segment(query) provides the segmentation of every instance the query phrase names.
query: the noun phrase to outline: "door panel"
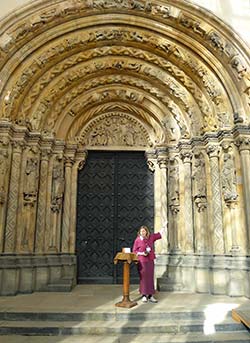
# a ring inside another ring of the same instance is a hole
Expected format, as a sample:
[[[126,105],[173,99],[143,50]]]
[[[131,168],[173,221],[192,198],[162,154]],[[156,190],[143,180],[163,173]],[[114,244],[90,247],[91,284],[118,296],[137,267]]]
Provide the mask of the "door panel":
[[[77,239],[78,279],[78,283],[113,283],[122,282],[122,264],[114,265],[113,260],[116,253],[124,247],[131,247],[136,236],[136,232],[140,225],[145,224],[152,228],[154,215],[153,182],[153,176],[147,167],[143,152],[90,152],[84,169],[79,172],[78,181],[78,206]],[[131,282],[137,282],[138,275],[135,266],[131,266]]]
[[[77,241],[78,275],[78,283],[113,283],[113,267],[110,261],[110,256],[114,254],[114,231],[113,224],[114,216],[113,212],[114,206],[114,162],[112,155],[104,153],[100,154],[90,153],[83,170],[79,171],[78,182],[78,190]]]

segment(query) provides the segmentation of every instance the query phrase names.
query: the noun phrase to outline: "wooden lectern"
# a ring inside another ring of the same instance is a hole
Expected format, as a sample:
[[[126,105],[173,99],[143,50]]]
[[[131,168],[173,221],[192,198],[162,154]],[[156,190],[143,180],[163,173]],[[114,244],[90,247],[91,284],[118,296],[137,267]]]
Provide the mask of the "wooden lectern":
[[[115,304],[115,306],[120,307],[130,308],[137,305],[137,302],[133,301],[131,301],[129,295],[130,275],[130,266],[131,262],[138,263],[138,259],[137,255],[133,253],[128,253],[120,252],[118,253],[117,253],[114,259],[114,264],[117,264],[119,260],[120,261],[123,262],[123,297],[122,301]]]

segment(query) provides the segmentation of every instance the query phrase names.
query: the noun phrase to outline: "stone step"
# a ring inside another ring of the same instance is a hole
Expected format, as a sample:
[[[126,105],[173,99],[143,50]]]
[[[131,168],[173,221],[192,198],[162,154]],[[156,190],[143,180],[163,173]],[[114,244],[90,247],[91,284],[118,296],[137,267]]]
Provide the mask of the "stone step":
[[[144,335],[124,334],[117,336],[116,335],[110,336],[99,336],[81,335],[67,336],[63,335],[58,337],[59,336],[39,336],[5,335],[0,337],[1,343],[56,343],[60,342],[67,343],[114,343],[140,343],[144,342],[151,343],[250,343],[250,334],[245,332],[246,333],[238,332],[228,332],[226,333],[218,333],[210,335],[206,335],[196,334],[193,333],[176,335],[170,334],[148,334]]]
[[[68,292],[72,290],[72,279],[62,278],[63,279],[59,279],[56,281],[52,283],[54,284],[48,284],[46,290],[50,292]]]
[[[30,311],[26,312],[0,311],[0,321],[8,320],[9,321],[24,321],[28,320],[37,321],[41,321],[45,320],[50,321],[104,321],[117,320],[115,321],[124,320],[166,320],[190,320],[194,319],[205,320],[207,319],[206,314],[202,311],[190,311],[186,310],[178,311],[156,311],[148,310],[148,312],[141,312],[137,311],[131,312],[124,310],[127,312],[119,311],[119,308],[117,311],[103,312],[92,312],[90,311],[84,312],[34,312]],[[223,314],[223,319],[232,319],[232,315],[231,310]],[[147,310],[147,304],[143,307]],[[212,315],[213,319],[215,317]]]
[[[178,321],[174,320],[158,320],[142,321],[124,321],[120,320],[116,321],[77,321],[70,322],[58,321],[34,321],[30,320],[22,321],[0,321],[0,335],[10,335],[14,334],[27,335],[80,335],[105,335],[128,334],[160,334],[177,334],[198,333],[203,334],[203,332],[224,332],[243,332],[246,330],[242,323],[236,323],[233,321],[228,319],[224,320],[219,323],[207,323],[203,320],[182,320]]]

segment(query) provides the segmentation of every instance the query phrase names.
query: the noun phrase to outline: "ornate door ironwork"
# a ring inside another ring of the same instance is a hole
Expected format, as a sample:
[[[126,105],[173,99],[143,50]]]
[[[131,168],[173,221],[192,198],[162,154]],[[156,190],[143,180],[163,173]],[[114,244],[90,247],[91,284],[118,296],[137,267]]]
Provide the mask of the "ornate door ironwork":
[[[79,172],[78,181],[78,202],[77,207],[78,211],[77,222],[77,240],[76,244],[78,263],[78,283],[120,283],[122,280],[122,266],[114,266],[113,259],[116,253],[124,247],[132,247],[136,234],[138,228],[142,225],[153,226],[154,214],[153,175],[148,168],[146,162],[143,152],[100,152],[90,151],[87,160],[85,167]],[[137,272],[136,268],[132,266],[131,271],[131,283],[137,280]]]

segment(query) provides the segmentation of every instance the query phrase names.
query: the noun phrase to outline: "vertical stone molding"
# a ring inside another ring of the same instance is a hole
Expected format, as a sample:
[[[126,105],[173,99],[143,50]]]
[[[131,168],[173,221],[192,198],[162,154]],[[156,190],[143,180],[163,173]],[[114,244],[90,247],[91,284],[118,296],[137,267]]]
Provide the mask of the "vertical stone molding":
[[[169,166],[168,181],[169,185],[168,190],[168,200],[171,216],[169,237],[170,247],[170,251],[173,253],[180,253],[180,241],[179,243],[180,235],[179,219],[180,205],[180,181],[179,164],[177,159],[175,155],[172,155],[169,159]]]
[[[160,175],[161,173],[160,168],[157,162],[157,155],[156,151],[154,149],[150,150],[145,151],[145,157],[147,161],[147,165],[149,170],[153,173],[154,173],[154,228],[157,232],[162,225],[161,206],[161,182]],[[160,246],[159,245],[158,242],[156,247]]]
[[[184,212],[185,234],[185,244],[183,247],[184,252],[189,253],[193,253],[194,251],[194,239],[193,241],[194,236],[193,227],[193,217],[192,194],[192,180],[191,169],[192,157],[192,153],[188,151],[184,151],[181,153],[181,157],[184,165],[184,185],[185,189],[184,196]]]
[[[17,245],[17,250],[23,253],[33,253],[34,249],[35,233],[35,228],[36,214],[37,208],[39,172],[40,158],[40,152],[36,141],[33,136],[32,142],[28,142],[23,152],[23,160],[21,174],[20,191],[20,203],[18,217]]]
[[[51,147],[47,146],[48,147],[42,147],[41,152],[40,174],[39,187],[38,205],[37,212],[36,229],[35,248],[35,252],[40,253],[44,252],[45,248],[44,243],[45,245],[46,222],[46,217],[50,215],[50,212],[46,214],[46,204],[47,196],[48,188],[47,190],[48,178],[49,158],[51,151]]]
[[[76,157],[75,159],[76,161],[72,169],[72,175],[71,196],[71,208],[69,236],[69,253],[75,253],[75,248],[76,230],[76,226],[77,204],[77,187],[78,175],[78,171],[83,169],[87,158],[87,151],[79,151],[76,153]]]
[[[230,218],[231,236],[231,242],[232,242],[230,251],[232,255],[236,255],[240,254],[242,249],[241,248],[239,244],[237,232],[237,215],[236,217],[237,205],[238,204],[237,200],[230,200],[232,201],[227,201],[227,203],[226,204],[230,212]]]
[[[53,156],[50,160],[49,164],[48,179],[48,194],[47,201],[49,205],[46,209],[47,213],[51,214],[47,216],[46,227],[46,250],[49,252],[60,252],[61,228],[61,222],[63,202],[65,184],[64,169],[63,151],[63,147],[59,146],[55,146],[53,153]]]
[[[168,186],[167,184],[168,164],[168,156],[167,149],[165,148],[161,148],[157,150],[157,162],[159,166],[160,170],[160,183],[161,187],[160,191],[161,205],[161,222],[162,224],[166,221],[168,220],[168,207],[167,190]],[[168,237],[164,237],[163,243],[162,246],[163,251],[162,252],[166,253],[169,248],[169,234],[168,232]]]
[[[61,247],[61,251],[64,253],[68,253],[69,251],[70,226],[71,214],[71,201],[72,179],[72,168],[74,164],[74,159],[70,156],[66,155],[64,164],[65,168],[65,193],[63,207],[63,215],[62,228]]]
[[[8,200],[8,207],[6,225],[5,234],[4,253],[14,253],[16,248],[16,233],[17,235],[16,229],[18,210],[19,190],[20,182],[21,166],[22,160],[23,140],[14,140],[13,143],[12,160],[11,169],[10,184]]]
[[[9,138],[5,137],[0,137],[0,253],[4,252],[3,251],[4,239],[4,231],[6,215],[7,201],[8,188],[9,182],[9,167],[10,163],[9,142]]]
[[[249,247],[250,243],[250,171],[250,138],[246,137],[241,137],[237,140],[237,144],[239,148],[241,164],[242,173],[243,185],[243,192],[244,200],[245,216],[247,231],[248,242],[247,246]]]
[[[207,149],[208,157],[209,155],[210,169],[211,178],[212,196],[213,222],[213,254],[224,254],[225,249],[224,248],[223,220],[222,219],[222,210],[221,187],[220,183],[219,160],[219,150],[218,146],[214,145],[208,145]]]

